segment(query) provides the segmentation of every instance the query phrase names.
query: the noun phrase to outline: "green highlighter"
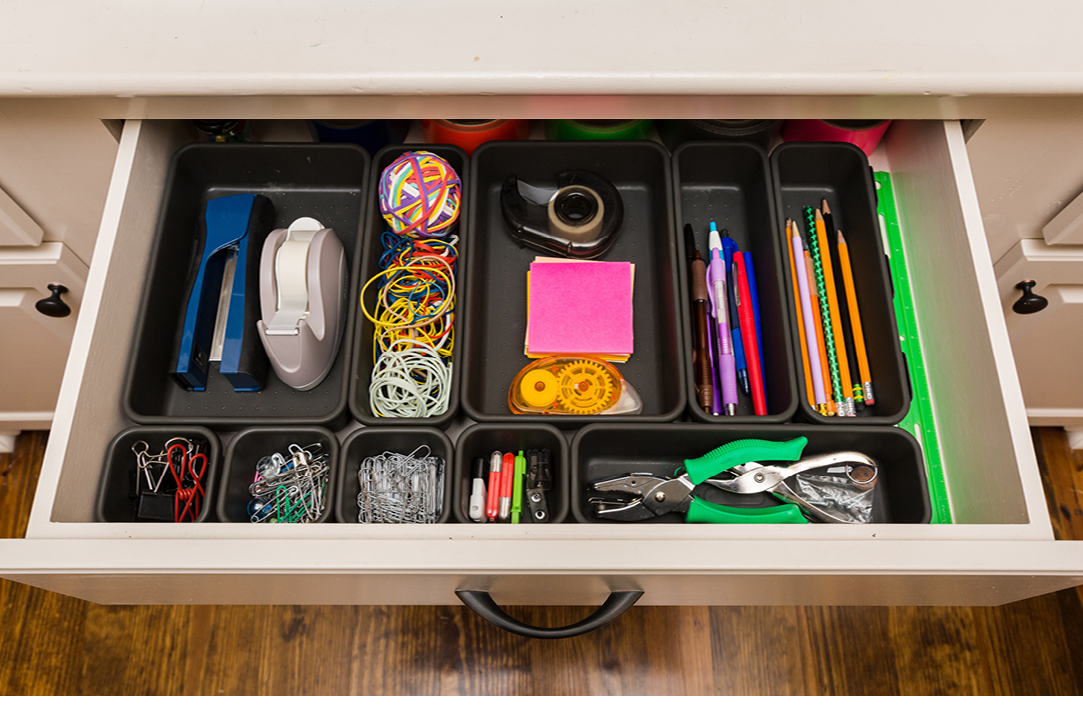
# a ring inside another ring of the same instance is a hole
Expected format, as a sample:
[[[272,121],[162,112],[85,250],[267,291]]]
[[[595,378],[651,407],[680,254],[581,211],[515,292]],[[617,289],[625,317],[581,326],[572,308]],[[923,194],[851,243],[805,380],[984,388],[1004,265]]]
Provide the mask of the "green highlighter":
[[[514,463],[514,472],[513,491],[511,511],[511,524],[518,524],[521,515],[523,491],[523,479],[526,472],[527,463],[523,451],[519,451]]]

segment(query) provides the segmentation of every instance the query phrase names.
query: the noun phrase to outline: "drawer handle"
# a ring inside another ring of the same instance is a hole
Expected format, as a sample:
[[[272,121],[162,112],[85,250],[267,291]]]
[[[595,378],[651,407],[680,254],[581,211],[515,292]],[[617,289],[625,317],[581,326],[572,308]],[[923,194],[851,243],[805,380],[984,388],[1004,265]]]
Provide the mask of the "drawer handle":
[[[71,308],[60,298],[61,294],[68,292],[68,289],[62,284],[51,283],[47,287],[51,294],[49,298],[41,299],[35,304],[35,308],[41,313],[47,316],[59,318],[67,317],[71,312]]]
[[[1022,291],[1022,296],[1013,304],[1012,309],[1016,314],[1030,314],[1038,312],[1046,308],[1048,304],[1048,299],[1034,293],[1032,289],[1036,285],[1036,281],[1032,280],[1024,280],[1017,284],[1015,288]]]
[[[594,613],[582,620],[564,627],[554,628],[542,628],[523,623],[511,617],[494,601],[489,593],[485,591],[460,590],[455,593],[469,609],[490,623],[506,631],[530,638],[549,639],[560,639],[573,637],[599,629],[615,620],[634,605],[643,594],[643,591],[612,591],[607,599]]]

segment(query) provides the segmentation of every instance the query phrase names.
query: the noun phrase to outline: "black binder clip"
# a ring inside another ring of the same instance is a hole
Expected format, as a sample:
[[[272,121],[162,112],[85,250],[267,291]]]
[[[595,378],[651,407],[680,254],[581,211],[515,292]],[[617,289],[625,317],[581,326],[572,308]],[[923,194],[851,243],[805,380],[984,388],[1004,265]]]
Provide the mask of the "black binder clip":
[[[546,494],[552,489],[552,455],[550,450],[546,449],[529,450],[527,454],[527,476],[526,495],[528,503],[529,512],[534,523],[547,523],[550,517],[548,509]]]

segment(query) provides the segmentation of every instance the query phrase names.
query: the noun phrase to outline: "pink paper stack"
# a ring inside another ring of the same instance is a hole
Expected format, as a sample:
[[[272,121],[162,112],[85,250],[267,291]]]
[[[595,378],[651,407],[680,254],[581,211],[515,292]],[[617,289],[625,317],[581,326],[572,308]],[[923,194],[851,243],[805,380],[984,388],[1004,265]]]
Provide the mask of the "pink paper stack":
[[[538,257],[531,265],[528,277],[528,317],[525,353],[532,358],[561,355],[591,355],[615,362],[624,362],[632,354],[634,345],[632,300],[634,280],[634,265],[627,262],[580,261]]]

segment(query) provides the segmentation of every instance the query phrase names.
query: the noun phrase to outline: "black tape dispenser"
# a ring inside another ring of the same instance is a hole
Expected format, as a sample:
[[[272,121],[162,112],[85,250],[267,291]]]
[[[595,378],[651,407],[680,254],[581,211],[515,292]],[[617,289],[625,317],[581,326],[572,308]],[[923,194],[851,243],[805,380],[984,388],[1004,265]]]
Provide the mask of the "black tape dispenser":
[[[509,175],[502,186],[501,203],[504,220],[511,234],[520,244],[557,256],[576,259],[595,259],[605,254],[612,245],[620,229],[623,218],[623,204],[619,192],[614,185],[602,176],[588,171],[562,171],[558,176],[558,188],[555,192],[526,184],[513,175]]]

